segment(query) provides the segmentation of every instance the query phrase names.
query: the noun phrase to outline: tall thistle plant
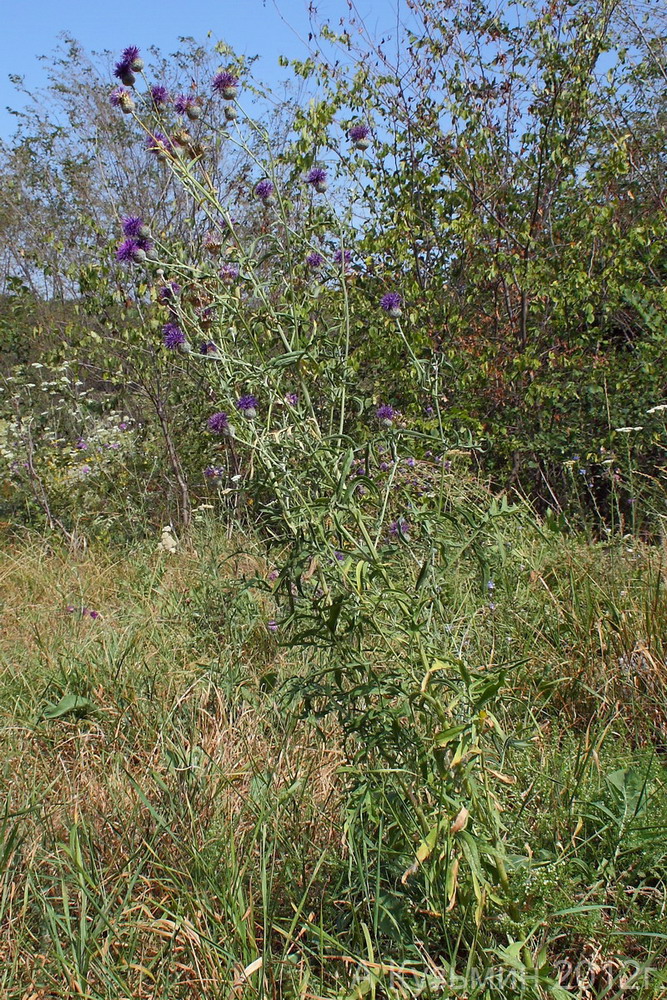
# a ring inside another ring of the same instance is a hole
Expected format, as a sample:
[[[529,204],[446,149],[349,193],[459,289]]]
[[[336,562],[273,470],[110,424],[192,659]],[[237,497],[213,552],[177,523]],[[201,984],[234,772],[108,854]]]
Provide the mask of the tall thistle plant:
[[[124,217],[115,256],[137,290],[163,311],[162,346],[209,410],[201,431],[210,444],[209,482],[238,518],[250,516],[263,532],[276,570],[253,584],[273,593],[283,614],[271,625],[287,644],[309,651],[307,676],[293,680],[284,693],[293,708],[314,717],[334,712],[348,741],[350,802],[347,836],[351,858],[364,869],[368,892],[358,901],[353,921],[413,951],[426,913],[438,921],[453,956],[466,934],[469,949],[480,947],[484,922],[491,909],[511,910],[503,828],[493,789],[493,772],[507,739],[493,706],[509,663],[480,668],[465,662],[451,624],[450,570],[466,573],[484,613],[492,613],[493,580],[505,571],[499,523],[522,518],[520,509],[489,499],[456,472],[471,441],[444,441],[440,416],[443,373],[434,359],[416,350],[402,289],[384,279],[378,261],[360,261],[355,254],[355,232],[344,213],[345,192],[336,189],[332,166],[318,160],[315,146],[306,167],[271,157],[270,135],[246,113],[242,64],[228,64],[210,82],[206,93],[169,94],[164,86],[143,80],[140,52],[128,47],[115,70],[120,84],[111,94],[111,103],[136,123],[137,135],[164,167],[164,184],[179,184],[191,199],[193,218],[206,235],[189,245],[173,243],[138,216]],[[400,339],[415,398],[428,410],[433,434],[413,427],[389,391],[375,392],[358,365],[358,331],[360,316]],[[242,148],[254,173],[251,190],[257,210],[247,223],[236,222],[233,205],[221,202],[208,163],[225,143]],[[370,128],[362,121],[348,128],[349,151],[367,156]],[[227,128],[214,129],[207,108],[222,101]],[[470,917],[464,931],[447,916],[457,905]]]

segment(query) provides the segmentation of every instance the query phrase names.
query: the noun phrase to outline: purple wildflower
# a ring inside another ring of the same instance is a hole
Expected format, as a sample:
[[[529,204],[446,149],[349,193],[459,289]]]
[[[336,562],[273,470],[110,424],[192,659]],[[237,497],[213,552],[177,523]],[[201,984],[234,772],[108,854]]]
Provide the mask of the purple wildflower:
[[[495,588],[495,583],[493,579],[490,579],[487,583],[487,589],[491,592],[496,589]]]
[[[127,237],[134,238],[141,242],[149,239],[150,235],[149,227],[145,223],[141,217],[124,217],[121,221],[123,233]]]
[[[74,613],[76,609],[75,606],[71,605],[67,605],[65,609],[67,613]]]
[[[162,85],[153,85],[150,89],[150,96],[155,107],[158,110],[165,108],[170,102],[170,96],[167,88]]]
[[[239,80],[234,74],[228,71],[217,73],[212,82],[212,88],[226,100],[232,100],[236,98],[239,88]]]
[[[312,186],[318,193],[324,193],[327,188],[327,173],[325,169],[320,167],[313,167],[306,176],[306,182]]]
[[[198,98],[189,94],[180,94],[174,101],[174,109],[178,114],[185,115],[191,120],[198,120],[201,116],[202,110]]]
[[[168,349],[173,350],[178,348],[185,344],[186,340],[185,334],[177,324],[173,323],[167,323],[162,327],[163,339],[164,344]]]
[[[82,438],[79,438],[76,443],[75,447],[80,450],[87,450],[88,446],[87,442]]]
[[[120,80],[124,86],[130,87],[134,85],[136,78],[129,62],[123,59],[116,63],[114,69],[114,76]]]
[[[225,471],[222,467],[216,466],[208,466],[203,471],[205,478],[215,483],[218,482],[223,478]]]
[[[402,299],[401,295],[395,292],[389,292],[384,295],[380,301],[381,308],[389,315],[393,317],[397,317],[401,315],[402,309]]]
[[[235,282],[239,275],[239,267],[234,264],[228,263],[223,265],[219,272],[219,275],[223,283],[227,285],[231,285]]]
[[[275,204],[275,188],[272,182],[268,179],[262,179],[255,187],[255,195],[267,206]]]
[[[348,131],[348,135],[354,144],[356,148],[364,150],[370,145],[369,137],[370,133],[370,129],[365,123],[360,123],[351,127]]]
[[[127,46],[122,53],[122,61],[128,65],[130,69],[136,72],[140,72],[143,69],[144,65],[143,61],[140,56],[140,49],[136,46]]]
[[[275,620],[269,620],[267,623],[267,629],[271,632],[275,633],[279,630],[279,626]]]
[[[297,406],[299,401],[299,396],[295,393],[288,393],[285,397],[285,401],[292,406]]]
[[[158,298],[160,302],[169,302],[178,296],[182,290],[181,285],[174,281],[170,281],[158,290]]]
[[[237,408],[246,418],[251,419],[256,416],[259,403],[257,398],[253,395],[249,394],[241,397],[237,400],[236,405]]]
[[[391,426],[393,421],[397,414],[397,412],[390,404],[382,404],[376,411],[376,417],[384,426]]]
[[[146,142],[147,149],[155,153],[158,160],[166,162],[167,158],[167,154],[173,153],[174,147],[172,140],[163,133],[157,132],[147,137]]]
[[[220,434],[227,433],[230,427],[227,413],[219,411],[209,417],[207,423],[208,427],[212,432]]]
[[[410,456],[410,457],[406,459],[406,463],[410,468],[414,468],[416,465],[416,461],[414,457]]]
[[[98,611],[94,610],[90,610],[89,609],[88,614],[91,619],[97,619],[101,617],[101,613]]]
[[[134,238],[128,238],[121,243],[118,247],[115,254],[117,260],[123,262],[129,262],[140,263],[146,260],[146,245],[141,245],[149,242],[144,240],[140,241]]]
[[[405,518],[401,517],[392,523],[389,528],[389,533],[391,537],[398,540],[399,539],[409,540],[410,523]]]
[[[324,258],[322,254],[316,251],[312,251],[306,258],[306,263],[308,267],[314,270],[319,269],[324,262]]]
[[[128,430],[128,423],[125,421],[123,421],[118,424],[118,429],[124,432]]]
[[[112,91],[108,99],[113,107],[120,107],[124,114],[128,114],[134,109],[135,105],[131,93],[123,87],[118,87]]]
[[[341,249],[335,251],[333,258],[333,263],[340,267],[342,265],[346,270],[352,259],[352,250],[348,249],[343,252]]]
[[[214,342],[209,340],[210,341],[203,341],[200,346],[200,353],[207,356],[214,356],[218,354],[218,347]]]

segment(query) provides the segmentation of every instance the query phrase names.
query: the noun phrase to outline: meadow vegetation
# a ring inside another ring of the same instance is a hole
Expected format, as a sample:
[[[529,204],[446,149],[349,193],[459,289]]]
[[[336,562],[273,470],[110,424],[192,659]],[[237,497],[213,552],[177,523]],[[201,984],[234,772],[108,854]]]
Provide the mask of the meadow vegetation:
[[[171,58],[135,49],[90,60],[70,38],[52,59],[50,84],[2,152],[0,224],[5,238],[2,304],[0,670],[3,812],[0,821],[0,993],[12,998],[271,997],[659,998],[667,978],[667,634],[665,468],[667,30],[658,13],[607,1],[506,3],[493,16],[484,2],[410,5],[390,47],[353,16],[343,26],[318,25],[309,58],[286,67],[296,82],[281,101],[256,80],[252,60],[189,41]]]

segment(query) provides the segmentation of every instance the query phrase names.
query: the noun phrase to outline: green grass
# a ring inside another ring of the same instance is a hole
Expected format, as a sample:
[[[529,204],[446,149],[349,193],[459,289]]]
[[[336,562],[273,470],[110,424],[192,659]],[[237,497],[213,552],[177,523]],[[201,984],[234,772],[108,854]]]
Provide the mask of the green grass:
[[[588,996],[602,996],[607,976],[635,966],[654,970],[643,974],[633,996],[661,997],[667,927],[666,668],[663,641],[667,612],[661,550],[625,540],[602,545],[535,530],[510,528],[491,607],[463,563],[448,579],[446,624],[430,623],[448,667],[421,682],[432,703],[456,724],[465,696],[442,700],[457,662],[483,679],[504,663],[504,683],[475,716],[480,742],[455,760],[454,742],[433,749],[443,725],[431,726],[408,675],[407,646],[401,636],[370,644],[365,663],[378,688],[363,691],[341,678],[337,703],[322,678],[329,654],[293,644],[287,624],[277,634],[266,627],[279,613],[271,587],[261,587],[272,567],[255,540],[203,526],[172,557],[153,544],[74,555],[44,539],[5,545],[0,576],[0,995],[9,997],[558,996],[555,974],[577,964],[599,977]],[[460,831],[454,797],[471,806]],[[501,978],[475,987],[475,978],[492,970]]]

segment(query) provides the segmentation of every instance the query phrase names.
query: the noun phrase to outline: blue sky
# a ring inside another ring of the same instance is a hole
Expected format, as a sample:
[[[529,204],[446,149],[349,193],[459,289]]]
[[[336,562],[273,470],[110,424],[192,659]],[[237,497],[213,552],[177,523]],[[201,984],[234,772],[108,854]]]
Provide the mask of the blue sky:
[[[5,16],[0,37],[0,137],[8,138],[15,129],[15,118],[6,111],[7,106],[20,107],[23,100],[7,77],[11,74],[22,75],[28,88],[37,87],[44,81],[43,64],[38,57],[52,52],[62,31],[72,35],[88,50],[120,50],[130,43],[146,48],[153,43],[166,53],[177,50],[179,37],[190,36],[203,42],[210,31],[215,40],[224,40],[242,54],[262,56],[256,74],[270,84],[276,82],[285,71],[278,68],[278,55],[298,58],[304,56],[309,29],[308,0],[118,0],[111,4],[102,4],[100,0],[19,0],[11,5],[11,14],[6,13],[10,0],[3,0]],[[356,6],[374,37],[390,30],[396,18],[396,3],[405,6],[405,0],[358,0]],[[312,0],[319,19],[325,18],[334,23],[349,11],[347,0]]]

